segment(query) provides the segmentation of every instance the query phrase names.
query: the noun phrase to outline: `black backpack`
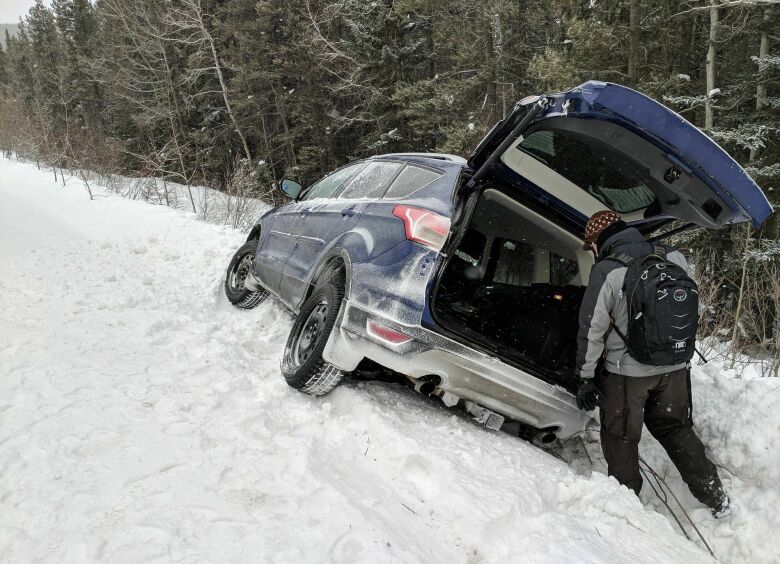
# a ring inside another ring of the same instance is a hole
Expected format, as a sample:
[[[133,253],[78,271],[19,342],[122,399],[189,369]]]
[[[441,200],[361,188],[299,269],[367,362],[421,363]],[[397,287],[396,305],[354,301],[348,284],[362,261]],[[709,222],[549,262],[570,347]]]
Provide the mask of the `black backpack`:
[[[698,322],[698,286],[683,268],[667,259],[665,248],[654,244],[652,253],[636,259],[621,253],[608,256],[627,267],[623,287],[628,309],[628,333],[624,336],[613,323],[612,326],[625,343],[631,357],[643,364],[658,366],[674,365],[688,362],[693,358]]]

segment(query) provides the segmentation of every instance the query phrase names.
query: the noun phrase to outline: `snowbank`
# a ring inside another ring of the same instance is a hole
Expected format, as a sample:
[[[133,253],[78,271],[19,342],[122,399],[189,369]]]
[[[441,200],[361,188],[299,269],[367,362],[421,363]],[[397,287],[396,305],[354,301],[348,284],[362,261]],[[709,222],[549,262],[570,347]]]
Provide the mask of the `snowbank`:
[[[780,539],[776,533],[780,528],[780,408],[780,379],[759,377],[750,368],[741,374],[727,368],[728,363],[712,362],[694,368],[692,381],[694,398],[694,422],[711,458],[719,466],[719,473],[732,500],[734,511],[731,517],[722,521],[713,521],[708,514],[692,497],[658,444],[648,437],[643,437],[644,458],[658,470],[662,469],[677,495],[681,497],[719,559],[724,562],[777,562],[780,558]],[[652,494],[646,490],[642,492],[651,501]]]
[[[121,198],[98,188],[93,202],[75,182],[64,188],[32,166],[0,159],[0,562],[111,562],[550,562],[711,562],[709,555],[687,539],[663,516],[598,471],[586,477],[550,455],[506,434],[493,434],[398,386],[348,382],[323,399],[314,399],[288,388],[279,375],[278,362],[291,316],[274,299],[247,313],[229,307],[221,291],[222,270],[244,237],[236,231],[197,221],[193,214]],[[771,562],[780,551],[776,530],[778,418],[777,393],[768,381],[750,383],[710,367],[695,372],[696,418],[717,462],[730,469],[726,478],[737,512],[729,523],[714,523],[702,509],[692,509],[723,561]],[[675,477],[651,443],[645,445],[649,461]]]
[[[95,174],[88,174],[90,183],[106,182],[110,191],[121,195],[127,198],[178,209],[187,212],[194,211],[200,219],[221,225],[247,230],[253,225],[259,216],[270,208],[268,204],[257,198],[241,197],[204,186],[189,186],[154,177],[130,177],[115,175],[105,177]],[[78,178],[74,177],[69,180],[74,186],[79,184]]]

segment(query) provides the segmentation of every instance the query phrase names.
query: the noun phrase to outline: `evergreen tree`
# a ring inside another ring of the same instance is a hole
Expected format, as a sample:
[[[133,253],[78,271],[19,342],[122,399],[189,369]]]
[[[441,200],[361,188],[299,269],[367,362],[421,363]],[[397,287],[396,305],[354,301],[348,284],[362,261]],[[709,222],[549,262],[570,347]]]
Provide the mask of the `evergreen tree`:
[[[7,66],[7,56],[2,44],[0,44],[0,89],[8,85],[9,78]],[[6,43],[9,38],[6,31]]]
[[[96,0],[54,0],[51,10],[38,0],[28,15],[17,38],[10,38],[4,64],[10,94],[21,104],[54,153],[73,146],[77,129],[120,141],[126,167],[221,185],[238,165],[266,185],[288,175],[307,183],[350,159],[383,152],[414,150],[468,153],[490,127],[526,94],[566,89],[591,78],[626,84],[670,105],[699,127],[713,121],[707,132],[725,146],[772,194],[778,178],[780,93],[776,48],[777,6],[763,0],[716,5],[717,23],[711,26],[713,7],[696,1],[582,0],[488,0],[482,4],[460,0],[386,0],[368,3],[357,0]],[[717,41],[712,66],[706,63],[713,33]],[[717,89],[705,91],[714,78]]]

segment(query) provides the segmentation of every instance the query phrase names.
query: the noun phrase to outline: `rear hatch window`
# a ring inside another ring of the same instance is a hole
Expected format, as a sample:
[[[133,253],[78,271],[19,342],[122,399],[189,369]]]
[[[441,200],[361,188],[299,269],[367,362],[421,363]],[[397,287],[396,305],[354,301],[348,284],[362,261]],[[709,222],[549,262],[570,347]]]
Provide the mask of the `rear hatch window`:
[[[519,147],[553,170],[597,199],[608,208],[621,213],[628,213],[643,209],[649,206],[655,198],[653,191],[636,174],[637,166],[612,147],[574,132],[541,130],[534,132],[522,141]]]

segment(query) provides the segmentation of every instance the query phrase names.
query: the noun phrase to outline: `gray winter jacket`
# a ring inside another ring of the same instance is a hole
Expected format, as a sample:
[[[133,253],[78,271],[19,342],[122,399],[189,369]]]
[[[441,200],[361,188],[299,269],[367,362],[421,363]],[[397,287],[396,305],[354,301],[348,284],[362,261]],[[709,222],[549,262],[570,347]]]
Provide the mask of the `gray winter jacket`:
[[[617,327],[624,336],[628,333],[627,303],[622,289],[627,267],[617,261],[606,258],[611,254],[624,253],[636,259],[652,252],[652,245],[648,243],[636,228],[628,228],[609,237],[599,251],[599,257],[591,272],[589,281],[580,310],[576,370],[580,378],[593,378],[597,364],[606,347],[605,367],[609,372],[638,377],[655,375],[683,368],[685,364],[669,366],[654,366],[642,364],[632,358],[628,353],[626,345],[616,331],[610,329],[610,317],[615,320]],[[687,261],[681,252],[665,246],[668,260],[688,270]]]

